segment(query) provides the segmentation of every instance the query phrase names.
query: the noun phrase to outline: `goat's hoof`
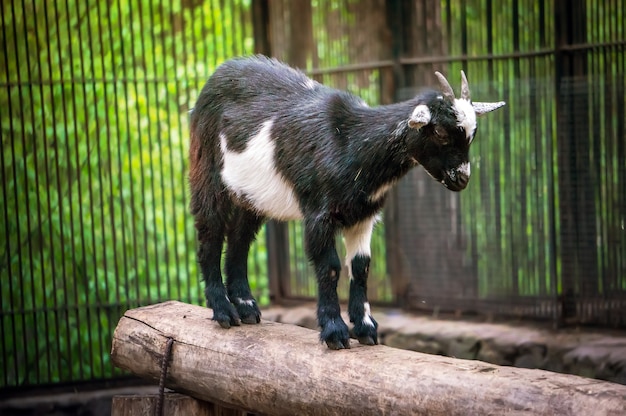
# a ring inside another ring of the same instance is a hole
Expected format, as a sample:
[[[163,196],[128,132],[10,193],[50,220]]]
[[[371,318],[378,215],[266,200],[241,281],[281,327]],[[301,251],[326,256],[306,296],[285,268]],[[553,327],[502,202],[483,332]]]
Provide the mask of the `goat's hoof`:
[[[332,350],[348,349],[350,348],[350,344],[349,340],[344,343],[339,341],[326,341],[327,347]]]
[[[260,323],[260,316],[254,316],[250,315],[252,316],[243,317],[241,318],[241,322],[245,324],[256,324]]]
[[[214,316],[213,320],[217,321],[221,327],[225,329],[228,329],[232,326],[240,326],[241,323],[239,319],[237,318],[222,319],[216,318]]]
[[[212,320],[217,321],[222,328],[228,329],[232,326],[240,326],[241,321],[237,312],[235,308],[229,303],[227,304],[218,306],[216,305],[213,309],[214,314]]]
[[[360,344],[369,345],[377,345],[378,343],[377,329],[378,325],[374,319],[370,317],[371,325],[360,322],[359,324],[355,324],[354,328],[350,331],[350,335],[358,340]]]
[[[338,318],[330,320],[323,325],[320,337],[321,341],[326,343],[327,347],[333,350],[346,349],[350,348],[350,341],[348,328],[341,318]]]
[[[234,304],[239,316],[244,324],[256,324],[260,323],[261,313],[256,302],[254,298],[246,299],[235,297],[234,300]]]
[[[350,332],[350,337],[358,340],[360,344],[366,345],[370,345],[370,346],[378,344],[377,339],[377,335],[375,334],[357,335],[353,328]]]
[[[365,336],[363,337],[357,337],[359,343],[366,345],[370,345],[370,346],[378,344],[377,343],[372,336]]]
[[[222,321],[218,320],[217,321],[221,327],[225,329],[229,329],[232,326],[240,326],[240,322],[239,321],[221,320]]]

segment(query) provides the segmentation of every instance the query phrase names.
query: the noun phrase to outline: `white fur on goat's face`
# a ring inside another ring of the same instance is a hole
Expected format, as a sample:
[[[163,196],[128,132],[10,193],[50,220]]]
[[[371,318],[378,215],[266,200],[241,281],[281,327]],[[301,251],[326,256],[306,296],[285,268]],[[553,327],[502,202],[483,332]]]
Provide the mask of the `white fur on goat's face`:
[[[472,105],[468,100],[462,99],[455,99],[454,103],[454,107],[457,118],[457,126],[461,128],[465,131],[466,136],[469,143],[473,140],[474,135],[476,131],[477,124],[476,119],[476,113]]]
[[[477,127],[477,115],[471,102],[462,98],[460,99],[455,99],[452,104],[457,121],[457,127],[462,128],[469,143],[472,141]],[[414,110],[409,119],[408,123],[411,128],[418,129],[431,122],[432,119],[430,110],[426,104],[419,104]],[[443,100],[443,96],[439,96],[436,98]]]
[[[293,220],[302,218],[302,213],[292,186],[285,179],[276,168],[274,161],[275,144],[271,136],[273,121],[269,120],[262,124],[261,130],[247,142],[245,150],[241,152],[228,151],[227,138],[222,132],[220,136],[220,141],[223,158],[223,164],[221,176],[228,189],[238,198],[249,204],[260,214],[281,220]]]
[[[465,162],[467,163],[462,163],[457,169],[458,172],[465,175],[469,178],[471,174],[471,166],[469,162]]]

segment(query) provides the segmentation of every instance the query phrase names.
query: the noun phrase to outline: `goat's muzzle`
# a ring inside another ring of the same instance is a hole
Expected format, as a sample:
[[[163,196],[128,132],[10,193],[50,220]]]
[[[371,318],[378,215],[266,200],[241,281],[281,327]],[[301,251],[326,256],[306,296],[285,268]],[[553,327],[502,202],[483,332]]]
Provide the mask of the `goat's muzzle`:
[[[469,165],[466,167],[452,169],[446,172],[442,183],[449,189],[456,192],[460,191],[466,188],[469,182],[470,177],[469,172]]]

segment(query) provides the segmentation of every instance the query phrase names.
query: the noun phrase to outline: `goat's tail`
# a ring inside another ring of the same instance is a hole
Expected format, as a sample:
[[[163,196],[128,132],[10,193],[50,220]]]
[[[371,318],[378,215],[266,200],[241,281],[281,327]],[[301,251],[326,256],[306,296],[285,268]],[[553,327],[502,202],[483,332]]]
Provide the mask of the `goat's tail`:
[[[220,172],[221,166],[221,151],[219,139],[219,134],[221,127],[221,118],[222,114],[221,107],[211,92],[205,87],[199,97],[195,107],[190,113],[189,177],[190,193],[190,210],[193,215],[201,214],[207,210],[217,210],[218,198],[223,197],[224,186],[221,180]]]

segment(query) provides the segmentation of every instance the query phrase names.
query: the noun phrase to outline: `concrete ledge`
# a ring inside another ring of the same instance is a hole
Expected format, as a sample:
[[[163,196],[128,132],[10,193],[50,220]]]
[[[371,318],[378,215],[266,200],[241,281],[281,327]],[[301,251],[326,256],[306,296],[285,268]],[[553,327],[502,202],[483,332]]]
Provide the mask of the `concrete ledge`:
[[[465,359],[474,359],[498,365],[513,366],[521,368],[540,369],[604,380],[626,385],[626,331],[598,330],[588,328],[555,330],[538,328],[525,323],[485,323],[457,320],[436,319],[391,309],[374,308],[373,315],[379,324],[379,339],[382,344],[401,349]],[[263,310],[263,319],[316,329],[315,305],[311,303],[295,307],[272,306]],[[349,322],[345,307],[343,307],[344,321]]]

